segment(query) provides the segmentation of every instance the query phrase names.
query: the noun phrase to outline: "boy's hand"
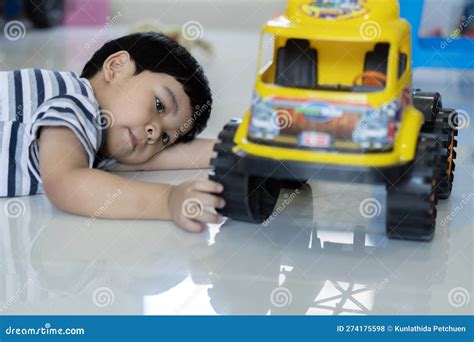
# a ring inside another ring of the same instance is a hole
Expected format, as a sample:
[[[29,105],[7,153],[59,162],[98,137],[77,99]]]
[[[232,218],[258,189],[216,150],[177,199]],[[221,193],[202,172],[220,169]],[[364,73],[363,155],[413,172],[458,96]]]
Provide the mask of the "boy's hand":
[[[222,220],[221,216],[209,212],[206,208],[224,208],[225,202],[218,194],[223,191],[223,186],[213,181],[209,180],[207,175],[203,175],[193,180],[185,182],[172,188],[168,198],[168,205],[171,217],[176,224],[189,231],[194,232],[201,232],[205,227],[205,223],[218,223]]]

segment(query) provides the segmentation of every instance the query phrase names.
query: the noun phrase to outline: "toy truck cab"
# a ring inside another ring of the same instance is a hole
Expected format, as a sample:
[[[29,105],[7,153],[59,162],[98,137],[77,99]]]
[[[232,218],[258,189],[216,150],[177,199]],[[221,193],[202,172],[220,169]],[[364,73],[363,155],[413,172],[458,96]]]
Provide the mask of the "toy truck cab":
[[[399,16],[399,6],[397,0],[289,0],[286,13],[270,20],[263,28],[260,45],[259,63],[252,103],[242,120],[234,120],[225,126],[219,137],[221,141],[215,148],[219,155],[211,161],[215,168],[210,178],[224,184],[226,207],[219,212],[234,219],[253,222],[261,222],[272,214],[281,186],[300,184],[312,179],[387,184],[387,233],[390,237],[424,240],[431,239],[434,231],[437,198],[448,198],[452,187],[456,140],[456,111],[441,108],[441,99],[438,93],[412,92],[410,24]]]
[[[410,41],[410,28],[407,22],[399,18],[397,1],[336,1],[289,1],[287,13],[271,20],[263,28],[260,51],[260,60],[252,105],[236,137],[237,146],[246,152],[260,156],[269,156],[314,162],[369,166],[385,166],[405,163],[413,158],[419,130],[423,121],[422,114],[413,107],[411,94]],[[398,145],[397,137],[401,132],[404,142]],[[271,153],[268,147],[279,147]],[[384,152],[383,156],[373,154],[377,152]],[[338,152],[337,159],[333,152]]]

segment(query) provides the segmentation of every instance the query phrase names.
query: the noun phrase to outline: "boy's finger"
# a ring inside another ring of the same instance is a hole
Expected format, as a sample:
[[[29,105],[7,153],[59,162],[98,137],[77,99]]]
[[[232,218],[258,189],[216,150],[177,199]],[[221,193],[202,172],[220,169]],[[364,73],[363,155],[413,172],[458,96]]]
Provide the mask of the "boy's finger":
[[[200,201],[202,205],[206,207],[219,208],[223,208],[226,204],[224,199],[218,196],[202,192],[198,192],[200,193],[196,193],[196,198]]]
[[[196,191],[207,192],[219,193],[223,191],[223,187],[222,184],[213,181],[208,179],[205,179],[197,181],[194,184],[194,188]]]
[[[180,225],[181,227],[187,231],[191,232],[198,233],[203,231],[205,225],[201,223],[191,219],[186,218]]]
[[[196,217],[195,220],[207,223],[212,223],[217,224],[221,222],[221,216],[219,215],[213,214],[206,211],[203,211],[202,214]]]

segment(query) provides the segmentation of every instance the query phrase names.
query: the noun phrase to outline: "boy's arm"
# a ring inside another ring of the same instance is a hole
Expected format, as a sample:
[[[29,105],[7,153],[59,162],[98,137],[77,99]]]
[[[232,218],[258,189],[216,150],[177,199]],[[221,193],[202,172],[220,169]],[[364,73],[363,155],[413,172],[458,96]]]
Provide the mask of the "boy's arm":
[[[88,169],[87,156],[80,142],[69,128],[63,127],[42,127],[39,138],[40,170],[44,189],[51,202],[60,209],[73,214],[92,217],[123,219],[171,219],[170,211],[168,207],[168,200],[172,185],[136,181],[97,169]]]
[[[216,139],[209,139],[197,138],[188,143],[179,143],[169,147],[164,150],[145,163],[130,165],[132,164],[119,164],[113,168],[113,171],[143,171],[185,169],[196,169],[211,168],[210,159],[216,156],[216,152],[213,151],[213,147],[217,141]]]
[[[88,168],[86,152],[78,139],[70,129],[65,127],[43,127],[39,134],[40,172],[44,190],[50,201],[60,209],[73,214],[101,218],[124,219],[171,219],[180,226],[188,231],[199,232],[205,228],[205,223],[219,223],[222,218],[207,208],[224,208],[225,202],[219,195],[223,190],[222,185],[207,179],[207,174],[203,177],[173,186],[165,184],[141,182],[119,176],[105,171]]]

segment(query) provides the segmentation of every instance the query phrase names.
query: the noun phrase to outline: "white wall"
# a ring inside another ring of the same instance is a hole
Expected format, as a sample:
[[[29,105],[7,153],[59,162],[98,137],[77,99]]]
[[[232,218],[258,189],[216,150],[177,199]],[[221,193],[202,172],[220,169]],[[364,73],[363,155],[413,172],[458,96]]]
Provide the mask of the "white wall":
[[[429,36],[432,31],[436,29],[441,29],[446,37],[448,36],[459,26],[460,20],[466,0],[425,0],[422,22],[420,33],[423,36]]]
[[[206,28],[230,29],[259,30],[266,21],[276,15],[285,11],[286,5],[286,0],[169,0],[111,0],[111,14],[112,16],[120,10],[122,23],[131,24],[138,22],[157,20],[165,24],[181,25],[186,22],[191,20],[195,20],[199,22]]]

